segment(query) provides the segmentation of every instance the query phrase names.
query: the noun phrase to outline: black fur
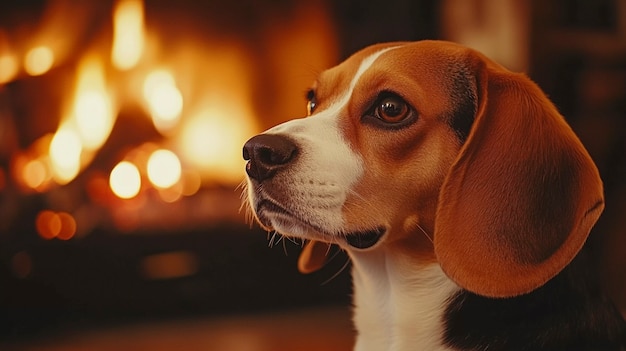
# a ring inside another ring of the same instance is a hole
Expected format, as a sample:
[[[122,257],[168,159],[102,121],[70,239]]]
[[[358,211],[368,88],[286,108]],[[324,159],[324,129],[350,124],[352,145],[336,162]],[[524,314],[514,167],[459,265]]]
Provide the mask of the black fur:
[[[446,327],[445,340],[448,345],[458,350],[485,351],[537,351],[541,350],[560,351],[626,351],[626,323],[609,299],[604,295],[594,274],[588,252],[584,249],[561,273],[540,288],[528,294],[517,297],[504,299],[495,299],[483,297],[464,291],[455,296],[450,303],[445,315]]]
[[[477,110],[478,101],[477,94],[477,88],[475,78],[465,69],[454,67],[450,74],[453,80],[451,95],[451,99],[452,103],[455,107],[450,117],[450,124],[452,128],[456,133],[461,143],[465,142],[469,134],[474,121]]]

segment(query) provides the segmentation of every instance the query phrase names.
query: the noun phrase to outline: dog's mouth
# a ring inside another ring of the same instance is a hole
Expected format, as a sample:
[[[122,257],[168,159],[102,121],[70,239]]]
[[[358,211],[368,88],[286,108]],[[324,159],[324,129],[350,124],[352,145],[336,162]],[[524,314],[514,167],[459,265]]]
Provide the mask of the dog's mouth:
[[[312,229],[316,232],[326,235],[327,234],[325,231],[306,220],[288,210],[274,202],[270,200],[265,199],[258,204],[256,212],[260,221],[268,227],[273,227],[269,218],[268,214],[274,217],[278,216],[284,218],[289,218],[290,221],[294,221],[299,224]]]
[[[378,243],[383,236],[385,232],[385,228],[379,227],[379,228],[371,230],[360,232],[352,233],[346,236],[346,242],[351,246],[358,249],[366,249],[371,247]]]
[[[262,200],[257,207],[257,213],[261,222],[269,222],[267,218],[267,212],[290,218],[312,229],[316,232],[323,235],[327,240],[334,235],[332,235],[323,229],[296,215],[295,215],[281,206],[270,200]],[[347,244],[356,249],[367,249],[372,247],[378,243],[384,235],[387,230],[383,227],[379,227],[374,229],[352,232],[342,235],[344,238]],[[320,240],[320,238],[315,238],[316,240]]]

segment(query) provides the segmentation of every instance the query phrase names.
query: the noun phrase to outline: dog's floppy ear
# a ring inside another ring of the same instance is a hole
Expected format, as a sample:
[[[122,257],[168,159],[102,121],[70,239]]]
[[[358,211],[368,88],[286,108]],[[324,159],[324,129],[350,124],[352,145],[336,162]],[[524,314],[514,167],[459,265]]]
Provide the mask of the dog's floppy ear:
[[[529,292],[541,286],[568,265],[582,247],[590,231],[604,208],[602,184],[596,167],[581,143],[554,106],[537,86],[523,75],[512,73],[483,59],[476,78],[477,111],[470,134],[446,177],[439,196],[434,239],[435,251],[442,268],[450,278],[462,287],[477,294],[492,297],[511,297]]]
[[[329,251],[331,244],[326,243],[313,240],[306,243],[301,252],[298,261],[298,269],[301,273],[306,274],[312,273],[322,268],[325,264],[327,260]]]

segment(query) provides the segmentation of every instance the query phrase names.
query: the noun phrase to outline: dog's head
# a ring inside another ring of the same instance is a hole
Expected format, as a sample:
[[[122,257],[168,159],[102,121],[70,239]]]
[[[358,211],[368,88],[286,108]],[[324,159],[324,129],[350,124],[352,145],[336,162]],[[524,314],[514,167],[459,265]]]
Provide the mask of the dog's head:
[[[535,84],[523,75],[509,72],[475,51],[447,42],[424,41],[412,43],[394,43],[371,46],[357,53],[339,65],[322,73],[307,94],[309,116],[284,123],[250,139],[244,147],[250,206],[261,226],[285,235],[311,240],[301,264],[303,270],[314,270],[324,252],[315,246],[319,242],[337,244],[349,251],[401,250],[424,262],[438,262],[449,277],[463,288],[485,296],[502,297],[522,294],[541,286],[565,267],[579,251],[603,208],[602,186],[596,167],[580,142],[552,104]]]

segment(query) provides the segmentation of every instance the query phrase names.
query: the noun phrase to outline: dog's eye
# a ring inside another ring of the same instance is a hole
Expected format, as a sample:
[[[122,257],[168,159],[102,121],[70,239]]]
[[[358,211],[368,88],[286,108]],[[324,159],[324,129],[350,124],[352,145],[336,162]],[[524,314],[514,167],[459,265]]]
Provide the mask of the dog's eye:
[[[407,103],[404,100],[397,96],[388,96],[381,99],[379,99],[374,112],[375,116],[381,120],[387,123],[393,124],[401,122],[411,115],[411,109]]]
[[[393,129],[397,129],[407,127],[417,120],[418,116],[418,112],[405,100],[397,94],[389,91],[382,91],[371,106],[362,116],[362,121],[380,128]]]
[[[309,89],[306,93],[305,98],[306,96],[307,104],[307,115],[309,116],[314,112],[316,107],[317,107],[317,102],[315,90],[311,89]]]

